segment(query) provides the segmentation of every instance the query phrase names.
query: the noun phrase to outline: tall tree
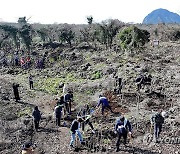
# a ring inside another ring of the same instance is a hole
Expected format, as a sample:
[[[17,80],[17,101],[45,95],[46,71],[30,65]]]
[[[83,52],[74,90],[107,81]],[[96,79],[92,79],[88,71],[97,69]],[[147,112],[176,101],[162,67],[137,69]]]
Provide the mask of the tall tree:
[[[19,24],[23,25],[27,24],[27,22],[26,17],[19,17],[18,22]]]
[[[32,29],[30,25],[23,25],[21,29],[19,31],[20,36],[22,39],[28,51],[30,52],[32,40],[32,34],[31,36]]]
[[[93,17],[92,16],[88,16],[87,19],[88,24],[91,25],[93,21]]]
[[[17,49],[19,49],[20,45],[19,44],[18,32],[19,32],[18,28],[14,27],[15,26],[5,25],[0,25],[0,29],[2,29],[6,34],[6,38],[5,36],[6,39],[10,37],[10,39],[11,37]]]
[[[113,38],[115,37],[119,30],[123,25],[122,23],[117,20],[105,20],[107,21],[103,21],[100,25],[99,23],[99,26],[101,30],[101,38],[102,42],[106,45],[106,48],[109,47],[111,48],[113,42]]]
[[[74,33],[70,27],[63,27],[65,28],[61,29],[59,36],[60,40],[63,42],[67,42],[71,48],[72,45],[72,42],[75,37],[75,31]]]
[[[48,40],[49,37],[48,36],[47,29],[46,28],[42,28],[36,31],[38,35],[39,35],[43,42],[49,41]]]

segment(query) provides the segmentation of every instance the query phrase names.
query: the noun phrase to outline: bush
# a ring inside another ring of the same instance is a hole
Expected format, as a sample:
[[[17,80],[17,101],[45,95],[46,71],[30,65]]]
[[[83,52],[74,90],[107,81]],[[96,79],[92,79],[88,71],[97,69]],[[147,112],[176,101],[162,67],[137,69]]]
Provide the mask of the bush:
[[[149,42],[150,33],[148,31],[139,29],[138,28],[134,26],[129,26],[131,27],[127,27],[122,30],[119,34],[120,44],[120,46],[122,49],[126,49],[139,48],[145,45],[146,42]]]
[[[174,41],[178,41],[180,38],[180,31],[176,30],[172,32],[169,37],[170,39],[170,40]]]
[[[91,79],[93,80],[100,79],[102,77],[102,73],[99,71],[95,71],[92,75]]]

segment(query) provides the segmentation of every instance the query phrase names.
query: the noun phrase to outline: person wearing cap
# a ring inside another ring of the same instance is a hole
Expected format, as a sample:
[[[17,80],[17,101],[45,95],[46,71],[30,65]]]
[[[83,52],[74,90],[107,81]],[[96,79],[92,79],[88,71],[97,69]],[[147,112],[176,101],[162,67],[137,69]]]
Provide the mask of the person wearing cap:
[[[35,130],[37,131],[39,129],[39,125],[41,118],[41,114],[38,108],[38,106],[35,106],[32,114],[34,121]]]
[[[121,117],[116,121],[115,129],[115,133],[118,134],[118,139],[116,143],[117,151],[116,149],[117,153],[119,150],[120,140],[122,136],[124,140],[124,144],[126,144],[126,143],[128,132],[129,130],[129,134],[131,137],[132,133],[132,128],[130,123],[129,120],[124,117],[124,115],[119,116]]]
[[[104,115],[104,111],[106,108],[110,110],[112,114],[113,113],[114,113],[112,110],[110,104],[109,106],[109,102],[107,98],[101,95],[99,95],[99,100],[97,106],[98,108],[102,103],[102,108],[101,112],[102,110],[102,115]]]
[[[166,117],[167,117],[166,112],[165,112],[160,109],[161,110],[157,110],[159,111],[155,113],[151,118],[151,125],[154,125],[154,142],[157,143],[158,141],[159,136],[162,130],[162,126]]]
[[[74,144],[76,134],[77,134],[82,145],[84,145],[84,143],[83,138],[79,129],[80,129],[80,123],[84,121],[83,120],[81,117],[77,117],[77,119],[75,119],[72,123],[70,128],[71,132],[71,136],[70,147],[74,147],[73,143]]]
[[[35,154],[34,150],[32,146],[32,143],[28,142],[23,145],[22,154]]]

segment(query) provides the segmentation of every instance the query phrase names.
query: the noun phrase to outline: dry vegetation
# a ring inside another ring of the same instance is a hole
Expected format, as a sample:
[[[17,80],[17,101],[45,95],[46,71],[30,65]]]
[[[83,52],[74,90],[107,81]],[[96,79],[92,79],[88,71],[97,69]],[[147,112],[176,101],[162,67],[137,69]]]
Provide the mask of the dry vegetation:
[[[180,25],[135,25],[137,28],[145,30],[150,33],[150,40],[158,39],[160,43],[159,46],[152,47],[149,41],[145,45],[131,46],[131,44],[126,48],[122,49],[119,35],[123,29],[130,26],[115,20],[103,22],[99,24],[81,25],[69,25],[65,24],[61,25],[30,25],[30,29],[27,27],[22,27],[17,24],[12,25],[22,31],[26,29],[31,40],[29,45],[23,41],[22,37],[17,34],[17,39],[20,44],[17,48],[15,41],[12,36],[8,31],[1,29],[1,39],[0,100],[0,153],[4,154],[15,153],[20,153],[23,142],[30,140],[37,145],[36,152],[42,154],[75,153],[88,153],[92,152],[99,153],[115,153],[116,136],[113,132],[115,120],[119,116],[120,112],[125,114],[132,124],[133,128],[133,140],[129,141],[127,147],[121,146],[119,153],[125,154],[126,153],[166,154],[170,153],[175,154],[179,153],[180,144],[166,143],[153,144],[142,139],[150,133],[150,123],[149,119],[153,112],[159,108],[165,109],[169,114],[163,127],[162,137],[179,137],[180,133],[179,129],[180,125],[179,117],[180,111],[179,100],[180,82],[180,43],[178,30],[180,29]],[[70,123],[76,117],[76,113],[80,107],[87,103],[92,107],[96,105],[99,93],[103,93],[109,98],[111,106],[116,113],[111,115],[108,111],[103,118],[98,110],[92,118],[92,122],[97,130],[95,135],[91,135],[88,125],[83,135],[87,142],[86,146],[80,146],[78,142],[76,143],[77,147],[74,151],[69,148],[70,135],[69,130]],[[55,127],[55,120],[53,116],[53,101],[55,97],[62,95],[62,89],[59,87],[60,83],[69,83],[69,86],[74,92],[73,114],[69,117],[64,117],[66,125],[59,128]],[[138,94],[134,80],[138,74],[144,72],[149,72],[153,77],[153,84],[151,88],[154,93],[148,94],[145,86]],[[17,53],[19,57],[30,55],[32,62],[31,66],[27,70],[13,64],[13,57],[19,46],[24,52]],[[42,119],[39,132],[34,132],[30,115],[35,105],[38,105],[42,113]],[[114,73],[123,78],[124,86],[123,84],[122,95],[117,95],[113,94]],[[20,84],[20,93],[21,101],[17,103],[13,100],[12,83],[16,82]],[[28,77],[31,72],[33,76],[35,86],[34,90],[29,90]],[[44,58],[44,68],[35,68],[35,62],[39,59]],[[68,36],[74,37],[70,42],[64,40],[65,31]],[[7,60],[7,66],[3,62],[5,57]],[[114,36],[105,39],[110,33]],[[135,31],[131,31],[131,36],[134,36]],[[140,40],[136,40],[130,39],[132,43]],[[159,89],[161,89],[161,95],[159,95]],[[39,34],[44,34],[44,38]]]

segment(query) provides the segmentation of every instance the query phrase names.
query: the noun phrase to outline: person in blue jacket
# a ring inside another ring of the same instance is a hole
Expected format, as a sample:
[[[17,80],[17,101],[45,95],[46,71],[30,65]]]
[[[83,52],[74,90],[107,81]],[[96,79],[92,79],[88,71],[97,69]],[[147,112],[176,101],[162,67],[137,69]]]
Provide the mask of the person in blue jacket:
[[[112,110],[110,104],[109,106],[109,102],[107,98],[101,95],[99,95],[99,100],[97,106],[98,108],[102,103],[102,115],[104,115],[104,111],[106,108],[110,110],[112,114],[113,113],[114,113]]]
[[[129,120],[127,120],[122,114],[120,117],[116,122],[115,129],[115,133],[119,134],[118,135],[118,139],[116,144],[117,150],[116,149],[117,153],[119,150],[120,140],[122,136],[124,140],[124,144],[126,144],[127,136],[129,130],[129,134],[130,136],[132,135],[131,131],[132,133],[132,128],[130,123]]]

